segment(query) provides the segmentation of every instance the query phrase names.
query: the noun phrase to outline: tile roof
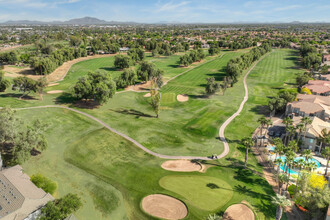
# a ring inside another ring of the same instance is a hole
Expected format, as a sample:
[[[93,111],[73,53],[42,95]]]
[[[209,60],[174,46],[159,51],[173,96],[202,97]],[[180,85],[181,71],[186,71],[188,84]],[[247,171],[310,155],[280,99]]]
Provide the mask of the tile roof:
[[[7,169],[2,170],[0,173],[0,204],[1,208],[0,213],[1,219],[7,220],[22,220],[32,213],[37,210],[48,202],[54,199],[51,195],[45,192],[41,189],[37,187],[30,181],[30,177],[22,172],[22,167],[18,165]]]
[[[308,114],[319,112],[324,110],[326,114],[330,114],[330,96],[309,95],[302,94],[298,94],[297,99],[299,101],[295,101],[291,103],[289,104],[291,104],[293,108],[299,108],[301,112],[304,112]]]
[[[329,81],[321,80],[310,80],[307,85],[304,86],[313,92],[319,94],[330,92],[330,83]]]

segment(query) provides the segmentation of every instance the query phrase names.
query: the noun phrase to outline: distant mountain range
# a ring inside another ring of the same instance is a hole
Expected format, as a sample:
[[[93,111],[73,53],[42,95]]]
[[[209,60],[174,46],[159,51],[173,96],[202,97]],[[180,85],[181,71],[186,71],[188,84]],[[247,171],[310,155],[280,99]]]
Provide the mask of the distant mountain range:
[[[129,25],[138,24],[135,22],[128,22],[110,21],[100,20],[100,19],[92,17],[82,17],[84,18],[79,18],[73,19],[66,21],[54,21],[46,22],[40,21],[20,20],[11,20],[1,23],[0,24],[5,25],[53,25],[115,25],[124,24]]]
[[[84,18],[79,18],[73,19],[66,21],[53,21],[45,22],[41,21],[19,20],[11,20],[1,23],[0,24],[1,25],[134,25],[143,24],[141,23],[133,22],[127,21],[129,22],[109,21],[101,20],[97,18],[91,17],[82,17]],[[294,21],[290,22],[267,22],[264,24],[298,24],[309,23],[307,22]],[[153,23],[154,24],[174,25],[175,24],[192,24],[190,23],[186,23],[171,21],[173,22],[165,21],[162,21]],[[243,21],[241,22],[215,23],[212,24],[262,24],[262,22],[247,22]],[[199,22],[195,24],[208,24],[206,23]],[[313,23],[328,23],[326,22],[310,22]]]

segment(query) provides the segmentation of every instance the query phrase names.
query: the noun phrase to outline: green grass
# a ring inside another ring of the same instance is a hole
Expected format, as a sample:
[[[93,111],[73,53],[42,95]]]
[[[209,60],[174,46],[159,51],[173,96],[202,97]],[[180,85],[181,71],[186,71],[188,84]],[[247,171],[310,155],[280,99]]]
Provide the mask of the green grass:
[[[189,212],[187,219],[203,219],[210,213],[197,205],[192,197],[186,193],[182,194],[174,187],[164,189],[158,184],[161,179],[174,173],[159,168],[163,160],[152,157],[125,140],[82,116],[60,109],[36,109],[32,110],[17,111],[19,115],[28,121],[38,118],[49,123],[47,138],[50,144],[49,149],[23,165],[28,174],[40,173],[58,183],[58,197],[70,192],[78,193],[83,199],[84,207],[76,213],[79,219],[152,219],[140,209],[140,202],[144,196],[154,193],[168,194],[186,202]],[[222,152],[223,147],[217,138],[218,129],[225,120],[236,111],[244,95],[242,76],[234,87],[227,89],[225,95],[217,94],[209,98],[203,97],[205,78],[214,75],[220,81],[224,74],[223,69],[230,58],[238,56],[245,51],[228,52],[222,57],[189,71],[166,85],[161,91],[163,95],[162,108],[159,119],[153,118],[154,114],[143,93],[128,92],[117,94],[106,104],[98,108],[82,110],[104,121],[109,125],[135,139],[145,146],[154,151],[166,154],[179,155],[209,155]],[[206,173],[195,173],[188,176],[208,178],[211,177],[229,183],[233,190],[232,198],[223,206],[219,205],[216,211],[223,211],[230,205],[246,200],[252,205],[260,219],[274,219],[275,207],[271,205],[269,196],[275,194],[264,178],[260,177],[262,168],[253,156],[249,155],[248,166],[252,171],[241,169],[245,151],[238,144],[239,140],[250,135],[258,125],[257,120],[262,114],[268,96],[273,96],[280,88],[292,86],[296,73],[303,71],[295,68],[298,56],[294,50],[280,49],[268,54],[255,68],[247,79],[250,97],[240,116],[235,119],[225,131],[231,150],[227,158],[208,163],[212,166]],[[17,100],[17,93],[10,91],[0,95],[1,106],[22,107],[59,103],[61,95],[45,95],[44,100]],[[74,83],[74,77],[78,78],[83,73],[71,74],[58,86],[67,89]],[[190,96],[188,102],[182,103],[175,101],[176,95],[184,92]],[[185,173],[175,173],[176,179],[187,177]],[[169,182],[177,182],[174,178]]]
[[[162,93],[161,98],[161,103],[162,105],[166,105],[171,104],[176,102],[177,98],[176,99],[176,94],[174,93]]]
[[[208,176],[192,176],[167,176],[163,177],[160,181],[160,186],[166,189],[174,192],[184,197],[186,202],[191,204],[194,206],[207,211],[214,211],[223,206],[230,200],[233,194],[233,190],[231,186],[226,182],[220,179]]]
[[[141,210],[140,203],[144,197],[150,194],[159,193],[169,195],[186,202],[189,212],[187,219],[204,219],[210,213],[223,211],[232,204],[238,203],[244,200],[248,201],[256,210],[261,219],[273,218],[274,208],[270,203],[268,195],[272,195],[272,189],[264,179],[238,167],[220,166],[215,160],[205,173],[190,173],[188,177],[186,173],[171,172],[162,169],[160,165],[164,160],[153,157],[138,148],[131,143],[84,117],[63,109],[36,109],[32,110],[21,110],[16,113],[27,122],[38,118],[49,123],[47,138],[49,142],[49,148],[41,154],[32,158],[22,166],[29,175],[40,173],[58,183],[58,191],[54,196],[59,197],[71,192],[76,193],[83,199],[83,207],[75,214],[80,220],[89,219],[153,219]],[[216,189],[204,188],[207,183],[213,183],[219,186],[226,186],[226,190],[231,188],[225,183],[231,184],[232,191],[227,192],[228,198],[221,200],[222,195],[215,196]],[[210,205],[212,210],[194,199],[196,195],[189,194],[189,189],[194,190],[205,202],[207,194],[211,201],[222,202]],[[179,191],[171,186],[180,182],[181,189],[186,182],[188,188]],[[161,187],[165,180],[166,185],[169,189]]]

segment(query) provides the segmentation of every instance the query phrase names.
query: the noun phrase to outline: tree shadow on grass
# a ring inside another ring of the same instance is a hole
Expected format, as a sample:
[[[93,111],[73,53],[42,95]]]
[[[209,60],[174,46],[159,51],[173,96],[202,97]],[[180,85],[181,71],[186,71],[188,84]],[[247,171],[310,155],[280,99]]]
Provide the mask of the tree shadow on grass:
[[[253,107],[248,111],[250,111],[256,113],[256,114],[261,115],[268,116],[270,112],[269,111],[269,107],[266,105],[258,105]]]
[[[168,65],[168,67],[175,68],[177,68],[181,66],[178,64],[170,64],[172,65]]]
[[[121,71],[121,69],[114,67],[100,67],[102,68],[98,68],[100,69],[108,71]]]
[[[148,114],[146,114],[145,113],[132,109],[119,109],[113,110],[115,109],[108,109],[111,111],[122,114],[130,115],[134,115],[138,117],[143,117],[154,118],[156,117]]]
[[[70,93],[65,92],[63,93],[57,97],[55,99],[55,103],[58,104],[68,104],[72,103],[71,104],[75,102],[76,100],[77,102],[77,99],[73,97]]]
[[[207,73],[209,74],[205,74],[209,77],[214,77],[216,81],[223,81],[223,80],[226,75],[225,73]]]
[[[19,99],[22,95],[23,94],[13,93],[3,93],[5,94],[0,94],[0,98],[17,98]],[[38,100],[32,96],[28,95],[25,95],[25,96],[20,99],[23,100]]]

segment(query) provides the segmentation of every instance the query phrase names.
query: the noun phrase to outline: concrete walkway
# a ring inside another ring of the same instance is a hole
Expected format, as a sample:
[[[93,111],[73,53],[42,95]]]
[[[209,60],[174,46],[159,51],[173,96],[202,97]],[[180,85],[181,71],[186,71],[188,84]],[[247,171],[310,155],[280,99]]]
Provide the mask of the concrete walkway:
[[[109,130],[119,135],[129,141],[133,143],[138,147],[144,151],[156,157],[167,159],[186,159],[191,160],[195,159],[202,160],[212,160],[212,157],[194,156],[175,156],[160,154],[152,151],[142,145],[137,141],[130,137],[116,130],[108,125],[104,122],[97,118],[89,114],[69,107],[56,105],[49,105],[45,106],[41,106],[22,108],[16,108],[16,110],[38,109],[43,108],[59,108],[66,109],[85,116],[95,121],[103,126]],[[243,100],[240,105],[239,109],[229,118],[223,123],[219,130],[219,136],[220,140],[224,143],[224,150],[221,154],[217,156],[217,160],[224,157],[229,153],[229,145],[226,140],[224,132],[226,128],[240,113],[242,111],[245,104],[248,99],[248,89],[246,81],[247,77],[253,69],[265,56],[257,61],[249,70],[245,75],[243,81],[245,91],[245,95]]]

